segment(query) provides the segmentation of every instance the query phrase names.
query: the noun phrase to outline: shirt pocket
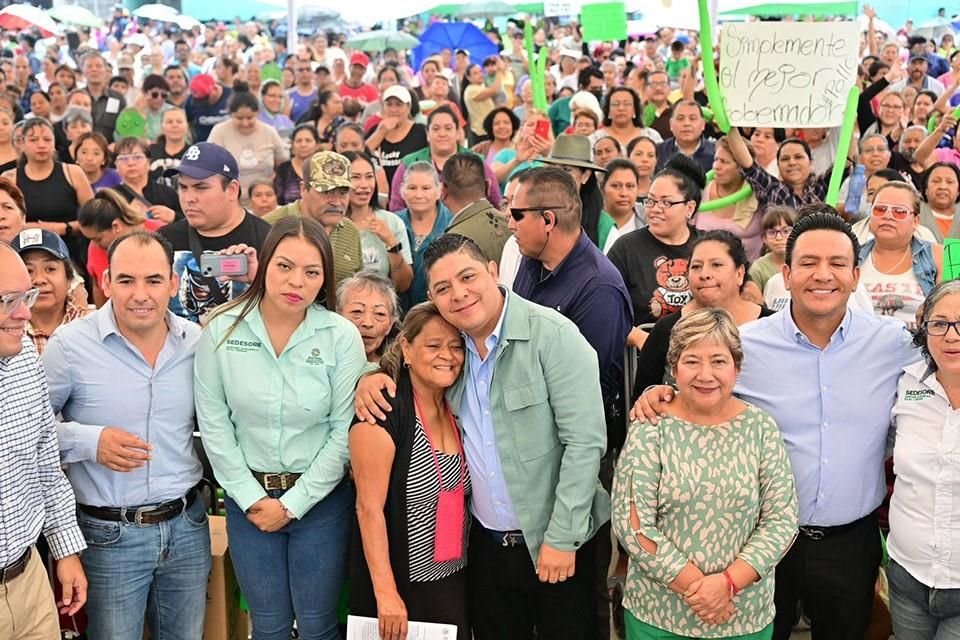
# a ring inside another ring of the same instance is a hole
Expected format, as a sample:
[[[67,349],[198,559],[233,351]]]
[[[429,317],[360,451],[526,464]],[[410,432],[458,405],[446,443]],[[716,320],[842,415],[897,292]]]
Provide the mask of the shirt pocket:
[[[540,377],[529,382],[505,389],[504,394],[504,402],[510,429],[514,436],[519,460],[524,462],[539,458],[551,452],[560,445],[555,424],[549,402],[549,396],[545,380]]]
[[[333,373],[334,363],[323,360],[321,356],[311,355],[308,362],[297,365],[294,370],[295,379],[291,381],[295,391],[295,406],[298,411],[308,415],[319,416],[326,416],[329,412],[333,400],[332,395],[331,380]]]

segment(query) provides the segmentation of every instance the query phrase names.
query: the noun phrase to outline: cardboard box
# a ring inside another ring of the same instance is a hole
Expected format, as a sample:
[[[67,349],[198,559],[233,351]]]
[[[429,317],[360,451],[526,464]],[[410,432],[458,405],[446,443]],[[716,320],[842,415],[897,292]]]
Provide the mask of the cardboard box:
[[[212,562],[206,596],[206,608],[203,640],[248,640],[249,636],[248,616],[240,607],[240,591],[231,562],[228,545],[225,516],[209,516]]]

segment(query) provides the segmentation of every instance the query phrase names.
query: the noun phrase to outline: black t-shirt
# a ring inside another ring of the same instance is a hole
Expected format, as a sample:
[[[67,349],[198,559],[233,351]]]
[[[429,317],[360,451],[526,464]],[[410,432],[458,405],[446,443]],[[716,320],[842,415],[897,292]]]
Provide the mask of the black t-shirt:
[[[148,181],[143,190],[142,197],[125,184],[122,184],[114,189],[120,194],[130,203],[137,201],[143,202],[144,206],[151,205],[163,205],[173,210],[176,215],[176,220],[180,220],[184,217],[177,192],[170,187],[153,181]]]
[[[178,167],[182,157],[189,145],[185,144],[179,151],[173,154],[168,153],[165,145],[162,141],[158,141],[150,146],[150,156],[151,160],[149,172],[151,181],[156,182],[171,188],[175,188],[175,178],[165,178],[162,174],[166,169]]]
[[[909,160],[898,151],[895,150],[891,152],[891,157],[887,167],[896,171],[909,177],[913,184],[918,190],[922,188],[922,178],[923,172],[918,172],[913,169]]]
[[[654,322],[681,309],[692,298],[687,275],[688,263],[698,231],[690,226],[690,238],[683,245],[668,245],[655,238],[647,227],[632,231],[619,238],[610,250],[607,256],[620,272],[630,294],[633,307],[635,325]]]
[[[651,330],[639,354],[632,398],[633,403],[648,386],[663,384],[667,377],[667,354],[672,330],[682,316],[680,312],[675,312],[659,320]],[[761,305],[758,318],[762,318],[772,315],[777,312]]]
[[[196,323],[219,304],[235,298],[247,290],[247,284],[225,279],[219,282],[219,294],[210,285],[210,280],[200,275],[199,265],[190,248],[189,227],[185,218],[162,227],[158,232],[171,242],[174,252],[174,271],[180,278],[179,290],[176,296],[171,299],[169,307],[172,312]],[[269,224],[247,211],[243,220],[235,229],[223,236],[210,237],[197,234],[202,253],[216,253],[233,245],[242,243],[260,250],[271,228]]]
[[[396,143],[384,139],[377,153],[377,158],[386,173],[388,185],[392,183],[393,177],[404,156],[427,147],[426,127],[419,123],[415,123],[404,139]]]

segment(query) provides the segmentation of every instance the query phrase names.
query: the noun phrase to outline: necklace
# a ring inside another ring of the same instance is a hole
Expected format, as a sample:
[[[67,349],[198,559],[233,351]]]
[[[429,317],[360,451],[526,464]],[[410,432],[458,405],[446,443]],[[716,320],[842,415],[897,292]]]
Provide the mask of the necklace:
[[[882,270],[877,263],[876,259],[873,259],[874,266],[878,271],[887,275],[896,275],[900,273],[898,269],[907,257],[912,254],[911,246],[908,246],[894,266]]]

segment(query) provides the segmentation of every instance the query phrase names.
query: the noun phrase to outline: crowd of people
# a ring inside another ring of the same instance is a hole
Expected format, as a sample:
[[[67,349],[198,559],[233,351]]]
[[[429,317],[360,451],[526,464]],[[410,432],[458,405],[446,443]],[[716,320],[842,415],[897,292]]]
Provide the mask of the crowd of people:
[[[960,390],[960,288],[952,239],[960,237],[959,53],[952,39],[882,32],[874,9],[865,6],[856,129],[837,206],[824,202],[840,136],[835,129],[734,128],[724,135],[712,121],[700,68],[717,57],[692,34],[665,28],[639,41],[590,45],[575,24],[534,30],[535,55],[547,57],[546,106],[536,103],[521,25],[486,32],[503,53],[476,61],[466,49],[444,49],[410,67],[405,51],[352,52],[340,34],[319,33],[291,51],[261,23],[207,24],[185,32],[130,19],[121,8],[104,31],[39,42],[28,32],[9,37],[0,59],[0,478],[0,638],[49,640],[70,627],[92,640],[200,639],[211,554],[208,516],[222,487],[231,558],[257,640],[339,639],[342,602],[352,615],[375,617],[384,640],[405,639],[411,621],[447,623],[464,639],[733,638],[786,640],[804,617],[814,640],[866,638],[871,627],[901,640],[954,638],[960,623],[955,491]],[[705,203],[745,191],[749,197],[701,211]]]

